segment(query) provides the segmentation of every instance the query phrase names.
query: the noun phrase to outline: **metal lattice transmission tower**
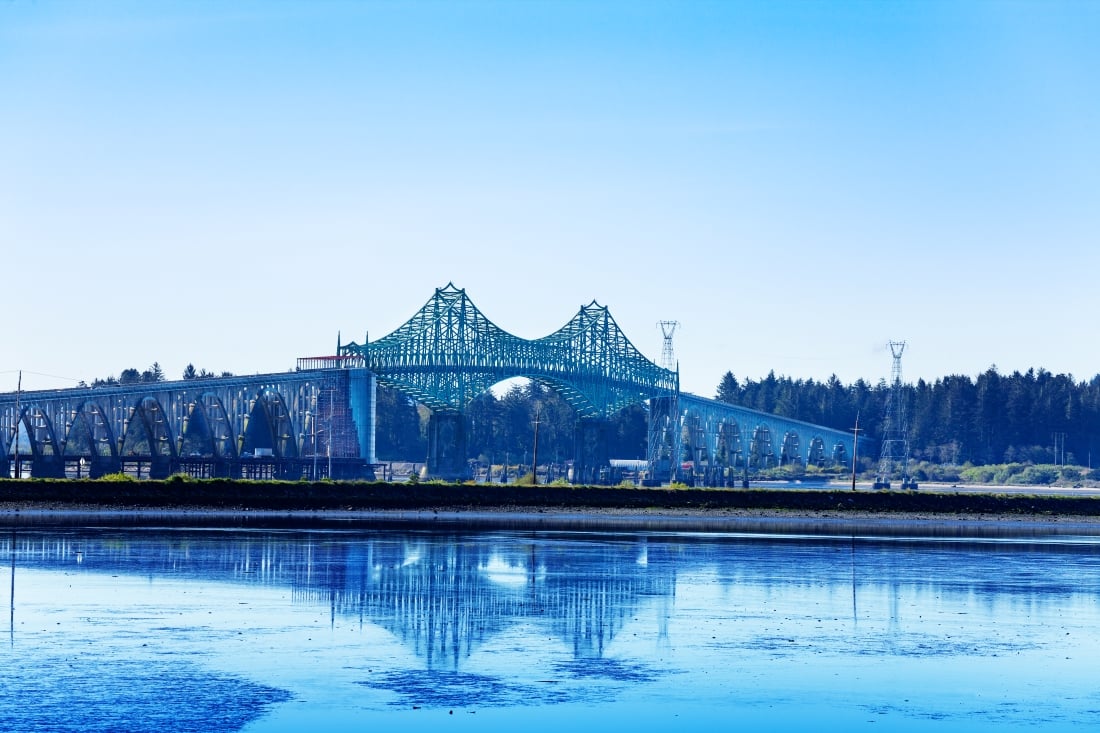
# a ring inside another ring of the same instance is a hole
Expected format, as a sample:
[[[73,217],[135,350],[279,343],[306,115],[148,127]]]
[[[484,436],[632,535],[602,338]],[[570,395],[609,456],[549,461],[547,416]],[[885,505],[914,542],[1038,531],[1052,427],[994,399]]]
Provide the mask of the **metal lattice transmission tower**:
[[[916,489],[918,484],[909,477],[909,449],[905,401],[902,382],[902,356],[906,347],[906,341],[890,341],[889,345],[893,358],[889,391],[887,397],[883,425],[881,453],[874,486],[877,489],[890,489],[891,478],[896,475],[900,477],[902,489]]]
[[[658,324],[662,332],[663,338],[663,342],[660,362],[660,366],[665,369],[675,372],[677,368],[673,345],[673,336],[676,330],[680,325],[678,321],[660,321]]]
[[[648,476],[673,476],[676,459],[680,452],[680,432],[677,426],[679,415],[678,390],[667,390],[664,394],[658,395],[651,399],[647,456],[649,464],[648,469]],[[673,346],[673,336],[680,323],[673,320],[661,320],[657,325],[661,330],[663,339],[660,366],[665,370],[678,373],[678,367]]]

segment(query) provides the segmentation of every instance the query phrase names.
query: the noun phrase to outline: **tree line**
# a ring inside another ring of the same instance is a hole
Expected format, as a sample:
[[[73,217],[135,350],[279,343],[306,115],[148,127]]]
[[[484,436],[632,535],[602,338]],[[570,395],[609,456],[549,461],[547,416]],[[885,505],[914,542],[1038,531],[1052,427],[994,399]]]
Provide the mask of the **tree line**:
[[[156,383],[166,381],[166,376],[158,362],[154,362],[151,366],[144,370],[140,370],[132,367],[121,370],[118,377],[111,375],[105,378],[95,378],[90,385],[83,380],[78,383],[80,387],[94,387],[122,385],[144,383]],[[227,371],[216,373],[202,369],[196,369],[193,364],[189,363],[182,373],[181,378],[187,380],[220,377],[231,377],[234,373]]]
[[[929,383],[924,380],[902,385],[900,393],[912,458],[933,463],[960,465],[964,464],[1039,463],[1090,465],[1094,451],[1100,460],[1100,375],[1085,383],[1065,374],[1054,375],[1042,368],[1002,375],[994,365],[975,378],[953,374]],[[834,375],[824,382],[778,377],[772,371],[764,379],[739,381],[728,371],[719,382],[716,396],[718,400],[842,430],[852,430],[858,414],[862,437],[880,441],[891,387],[884,379],[872,386],[862,379],[846,386]]]

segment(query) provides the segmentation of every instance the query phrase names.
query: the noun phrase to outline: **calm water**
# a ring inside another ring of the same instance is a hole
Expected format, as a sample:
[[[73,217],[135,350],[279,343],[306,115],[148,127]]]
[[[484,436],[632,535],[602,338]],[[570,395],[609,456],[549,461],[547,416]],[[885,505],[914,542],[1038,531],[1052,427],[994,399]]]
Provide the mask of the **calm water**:
[[[592,524],[586,521],[478,518],[450,521],[243,518],[76,516],[66,521],[0,515],[6,630],[0,650],[0,730],[107,731],[317,730],[534,731],[725,729],[925,731],[1078,730],[1100,726],[1100,538],[1088,527],[749,521]]]

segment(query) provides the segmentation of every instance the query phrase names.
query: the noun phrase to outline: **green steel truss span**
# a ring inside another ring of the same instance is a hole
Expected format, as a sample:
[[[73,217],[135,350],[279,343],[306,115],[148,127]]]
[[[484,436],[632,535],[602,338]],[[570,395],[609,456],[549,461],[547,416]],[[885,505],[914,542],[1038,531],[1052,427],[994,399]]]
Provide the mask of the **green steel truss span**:
[[[438,412],[463,412],[472,399],[503,380],[520,376],[540,381],[561,393],[581,418],[609,417],[622,407],[679,392],[679,373],[658,366],[641,354],[625,336],[607,310],[595,302],[583,307],[562,329],[540,339],[528,340],[513,335],[496,326],[476,307],[464,291],[451,284],[437,289],[431,299],[406,323],[382,339],[361,345],[353,342],[339,347],[340,356],[361,358],[364,366],[377,376],[378,381],[402,391]]]

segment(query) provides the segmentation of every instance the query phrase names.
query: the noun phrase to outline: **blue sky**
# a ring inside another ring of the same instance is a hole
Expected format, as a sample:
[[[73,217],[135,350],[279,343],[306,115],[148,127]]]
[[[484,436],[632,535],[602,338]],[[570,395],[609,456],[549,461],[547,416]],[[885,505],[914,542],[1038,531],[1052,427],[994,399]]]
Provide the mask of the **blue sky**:
[[[40,2],[0,1],[0,267],[6,336],[0,339],[0,390],[14,390],[18,369],[28,389],[61,387],[157,362],[174,378],[187,365],[242,374],[292,369],[296,357],[332,353],[337,339],[379,338],[397,327],[448,281],[464,288],[488,317],[515,335],[534,339],[554,331],[592,299],[607,306],[635,345],[656,361],[661,351],[659,320],[678,320],[675,344],[684,389],[712,396],[722,374],[875,381],[890,374],[889,339],[905,339],[905,380],[1039,367],[1087,380],[1100,371],[1095,332],[1100,204],[1100,3],[1079,1],[672,2]]]

